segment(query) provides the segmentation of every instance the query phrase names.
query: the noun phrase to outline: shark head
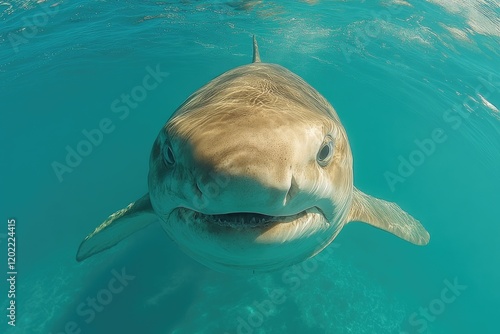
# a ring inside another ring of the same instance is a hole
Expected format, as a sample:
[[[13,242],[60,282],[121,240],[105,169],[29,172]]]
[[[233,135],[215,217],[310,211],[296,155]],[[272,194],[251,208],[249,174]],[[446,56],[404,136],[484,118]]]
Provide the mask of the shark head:
[[[134,232],[159,219],[166,233],[188,254],[208,267],[221,271],[272,271],[297,263],[318,253],[333,241],[345,224],[352,221],[362,221],[392,233],[412,243],[423,245],[429,241],[429,235],[420,223],[394,204],[366,195],[353,186],[352,157],[346,133],[334,109],[323,96],[298,76],[278,65],[261,63],[257,45],[254,39],[254,62],[228,71],[214,79],[194,93],[181,105],[162,128],[153,145],[150,160],[148,183],[149,193],[127,207],[113,214],[82,242],[76,259],[81,260],[112,246]]]
[[[330,104],[302,79],[279,65],[255,63],[234,69],[216,78],[191,96],[177,111],[161,131],[153,146],[150,163],[149,184],[150,195],[154,210],[162,219],[164,229],[185,251],[207,266],[222,269],[235,267],[272,270],[298,262],[318,252],[328,244],[344,224],[351,202],[353,182],[351,153],[344,129]]]

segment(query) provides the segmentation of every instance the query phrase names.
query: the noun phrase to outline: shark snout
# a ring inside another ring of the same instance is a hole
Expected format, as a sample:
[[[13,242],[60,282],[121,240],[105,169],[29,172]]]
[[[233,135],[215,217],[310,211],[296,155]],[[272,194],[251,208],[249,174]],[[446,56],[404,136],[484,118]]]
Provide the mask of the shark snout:
[[[318,196],[314,195],[315,183],[319,169],[315,164],[316,151],[321,143],[322,138],[309,128],[304,129],[292,125],[288,128],[276,123],[263,123],[261,128],[252,123],[262,122],[262,118],[258,118],[251,113],[232,120],[231,126],[221,126],[214,119],[206,120],[203,128],[193,128],[188,132],[177,129],[180,125],[174,123],[171,130],[177,137],[173,140],[176,154],[176,170],[183,174],[181,178],[190,184],[185,186],[186,193],[180,194],[184,205],[188,205],[191,200],[203,209],[191,208],[206,214],[219,214],[237,212],[250,212],[268,215],[292,215],[314,206]],[[279,119],[284,125],[291,120]]]
[[[269,183],[265,178],[256,178],[255,175],[242,175],[228,173],[227,171],[215,171],[213,170],[207,173],[200,173],[195,179],[195,203],[201,204],[198,210],[207,214],[221,214],[235,212],[251,212],[269,215],[279,215],[290,214],[291,201],[295,193],[291,172],[287,178],[283,178],[278,182]]]

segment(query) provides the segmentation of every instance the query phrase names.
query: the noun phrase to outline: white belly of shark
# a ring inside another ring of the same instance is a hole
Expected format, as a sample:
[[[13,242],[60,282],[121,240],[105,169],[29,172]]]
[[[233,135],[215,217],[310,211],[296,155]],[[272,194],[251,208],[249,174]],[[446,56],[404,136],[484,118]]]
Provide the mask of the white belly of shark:
[[[77,254],[77,260],[81,261],[115,245],[130,235],[156,221],[160,221],[165,231],[185,252],[204,265],[219,271],[272,271],[297,263],[315,255],[329,245],[345,225],[354,221],[364,222],[418,245],[429,243],[429,234],[419,222],[395,204],[365,194],[353,186],[352,157],[346,133],[334,109],[317,91],[296,75],[279,65],[262,63],[254,37],[253,63],[233,69],[212,80],[189,97],[176,111],[161,130],[155,142],[151,153],[148,183],[149,192],[141,198],[113,214],[83,240]]]

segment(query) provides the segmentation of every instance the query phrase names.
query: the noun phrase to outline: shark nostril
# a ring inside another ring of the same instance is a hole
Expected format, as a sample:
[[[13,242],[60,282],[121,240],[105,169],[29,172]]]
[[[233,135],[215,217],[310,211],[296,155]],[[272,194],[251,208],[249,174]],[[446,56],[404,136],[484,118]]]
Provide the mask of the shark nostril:
[[[284,202],[283,204],[285,205],[291,201],[299,191],[298,185],[296,181],[294,176],[292,175],[289,189],[288,190],[285,197]]]
[[[197,194],[197,195],[201,197],[203,194],[202,188],[201,188],[199,184],[199,180],[196,180],[195,183],[195,190]]]

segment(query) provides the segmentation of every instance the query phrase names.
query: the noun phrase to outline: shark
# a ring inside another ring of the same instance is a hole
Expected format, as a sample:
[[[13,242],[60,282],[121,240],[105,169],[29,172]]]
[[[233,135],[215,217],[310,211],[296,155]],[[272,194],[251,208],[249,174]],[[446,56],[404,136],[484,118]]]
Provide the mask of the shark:
[[[112,214],[81,242],[76,258],[79,262],[112,247],[136,232],[158,221],[168,236],[187,254],[207,267],[224,272],[266,272],[280,270],[316,255],[328,246],[345,226],[352,222],[361,222],[385,231],[416,245],[426,245],[431,237],[421,223],[394,203],[370,196],[353,185],[353,159],[346,131],[332,105],[315,89],[300,77],[280,65],[262,62],[257,41],[253,36],[253,59],[251,63],[229,70],[210,81],[191,95],[176,110],[161,129],[152,146],[149,163],[148,192],[136,201]]]

